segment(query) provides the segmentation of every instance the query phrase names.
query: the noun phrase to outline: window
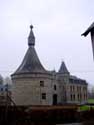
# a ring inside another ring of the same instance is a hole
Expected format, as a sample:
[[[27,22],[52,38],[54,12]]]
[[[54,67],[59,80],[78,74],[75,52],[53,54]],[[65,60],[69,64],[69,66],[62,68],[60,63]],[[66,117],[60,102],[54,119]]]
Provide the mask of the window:
[[[43,87],[44,87],[44,81],[40,81],[40,86]]]
[[[1,88],[1,91],[3,91],[3,88]]]
[[[75,86],[73,86],[73,91],[75,91]]]
[[[78,93],[78,100],[80,100],[80,97]]]
[[[81,85],[80,87],[80,93],[81,91]]]
[[[75,101],[75,93],[73,96],[73,100]]]
[[[70,90],[72,93],[72,86],[70,86]]]
[[[77,93],[79,90],[77,85],[77,87]]]
[[[54,85],[54,90],[56,90],[56,85]]]
[[[77,91],[80,92],[81,92],[81,86],[77,86]]]
[[[71,96],[71,101],[75,101],[75,94],[72,95],[71,93],[70,98]]]
[[[80,94],[80,100],[82,100],[82,94]]]
[[[86,95],[84,93],[84,101],[86,99]]]
[[[69,79],[70,83],[74,83],[74,80],[73,79]]]
[[[71,93],[70,98],[71,96],[71,102],[73,99],[73,97]]]
[[[46,99],[46,93],[42,93],[42,99]]]
[[[83,87],[83,91],[86,91],[88,89],[85,87]]]
[[[8,91],[8,88],[5,88],[5,91]]]

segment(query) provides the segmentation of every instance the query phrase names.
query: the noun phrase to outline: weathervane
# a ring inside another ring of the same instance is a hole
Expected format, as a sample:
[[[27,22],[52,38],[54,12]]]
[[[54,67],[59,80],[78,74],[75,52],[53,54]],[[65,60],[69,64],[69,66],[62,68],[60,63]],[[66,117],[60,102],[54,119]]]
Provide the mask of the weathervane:
[[[93,59],[94,57],[94,21],[89,27],[82,35],[86,37],[90,32],[91,35],[91,39],[93,52]]]

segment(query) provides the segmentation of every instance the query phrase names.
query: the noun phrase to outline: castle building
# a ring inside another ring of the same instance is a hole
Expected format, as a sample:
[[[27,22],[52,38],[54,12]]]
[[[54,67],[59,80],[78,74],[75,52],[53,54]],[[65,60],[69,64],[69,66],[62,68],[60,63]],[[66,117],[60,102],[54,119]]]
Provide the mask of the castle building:
[[[47,71],[42,65],[39,59],[35,49],[35,37],[33,31],[32,32],[33,27],[32,25],[30,26],[31,30],[28,39],[28,49],[26,54],[21,64],[18,68],[11,76],[13,85],[12,88],[12,98],[16,105],[53,105],[67,103],[83,103],[87,102],[87,84],[85,80],[83,80],[71,75],[70,74],[64,62],[62,62],[61,66],[58,72],[52,71]]]

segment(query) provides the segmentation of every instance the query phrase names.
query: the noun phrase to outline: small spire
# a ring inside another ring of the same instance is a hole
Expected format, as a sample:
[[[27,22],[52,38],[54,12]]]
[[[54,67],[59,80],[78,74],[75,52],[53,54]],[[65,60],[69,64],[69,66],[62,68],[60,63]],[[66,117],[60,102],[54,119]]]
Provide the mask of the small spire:
[[[34,46],[35,44],[35,38],[34,34],[32,30],[33,29],[33,25],[31,25],[30,28],[31,29],[28,39],[28,45],[30,46]]]
[[[60,67],[60,68],[58,72],[64,74],[69,74],[69,72],[63,60]]]

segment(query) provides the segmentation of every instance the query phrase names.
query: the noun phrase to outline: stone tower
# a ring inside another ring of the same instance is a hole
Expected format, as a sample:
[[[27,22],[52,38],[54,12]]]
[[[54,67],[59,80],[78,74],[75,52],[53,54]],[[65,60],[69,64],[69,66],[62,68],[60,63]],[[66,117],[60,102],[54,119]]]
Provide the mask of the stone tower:
[[[31,29],[28,39],[28,49],[26,54],[21,64],[17,70],[11,76],[13,84],[12,93],[12,98],[16,105],[52,105],[52,86],[52,76],[50,72],[46,70],[45,70],[40,61],[37,55],[35,48],[35,37],[32,30],[33,28],[32,24],[30,27]]]
[[[70,74],[66,66],[64,61],[62,61],[60,68],[57,73],[57,77],[59,81],[58,84],[59,88],[60,88],[58,93],[59,97],[60,102],[59,100],[59,102],[62,104],[62,103],[66,103],[67,101],[67,94],[69,93],[66,92],[67,84],[69,84],[69,81],[68,81]],[[68,90],[67,89],[67,91],[68,91]]]

